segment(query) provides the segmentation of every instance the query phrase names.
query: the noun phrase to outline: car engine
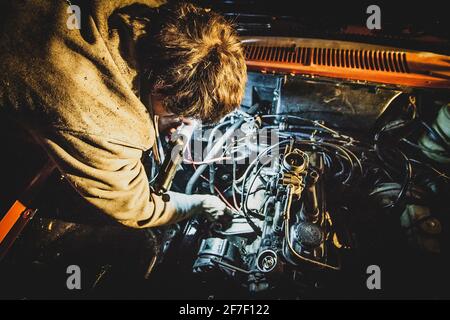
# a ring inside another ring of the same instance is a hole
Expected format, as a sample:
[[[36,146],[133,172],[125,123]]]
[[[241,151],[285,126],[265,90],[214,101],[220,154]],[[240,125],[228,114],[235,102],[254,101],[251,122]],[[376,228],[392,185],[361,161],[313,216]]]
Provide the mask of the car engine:
[[[208,193],[218,195],[226,203],[232,218],[212,223],[203,218],[195,218],[164,233],[161,263],[167,265],[171,275],[182,274],[182,284],[193,280],[198,291],[187,297],[212,297],[260,296],[273,298],[329,296],[351,296],[367,284],[361,279],[372,266],[395,264],[399,261],[410,261],[417,266],[433,266],[433,259],[444,259],[446,250],[444,232],[449,212],[444,198],[449,190],[448,164],[450,160],[448,147],[449,109],[447,97],[433,93],[372,86],[273,74],[249,73],[246,101],[240,109],[224,118],[218,125],[197,128],[185,153],[183,167],[176,174],[173,190],[189,193]],[[416,271],[401,271],[403,276]]]

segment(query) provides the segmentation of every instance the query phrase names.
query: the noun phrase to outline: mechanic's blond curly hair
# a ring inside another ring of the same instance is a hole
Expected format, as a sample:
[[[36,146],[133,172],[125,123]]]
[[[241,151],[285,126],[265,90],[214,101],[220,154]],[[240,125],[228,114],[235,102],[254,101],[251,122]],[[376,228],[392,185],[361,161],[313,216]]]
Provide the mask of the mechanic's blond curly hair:
[[[243,97],[246,79],[246,67],[242,47],[231,23],[217,13],[186,3],[179,3],[170,7],[166,6],[158,10],[151,20],[147,32],[147,36],[144,41],[145,53],[143,57],[143,64],[147,68],[152,87],[153,93],[160,96],[166,109],[181,116],[196,118],[208,122],[215,122],[239,106]]]

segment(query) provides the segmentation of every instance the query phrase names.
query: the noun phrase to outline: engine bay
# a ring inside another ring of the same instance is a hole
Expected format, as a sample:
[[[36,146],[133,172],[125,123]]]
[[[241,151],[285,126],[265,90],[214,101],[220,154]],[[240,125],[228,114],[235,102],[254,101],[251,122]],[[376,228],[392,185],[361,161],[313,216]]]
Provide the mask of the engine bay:
[[[237,0],[193,1],[65,1],[50,4],[43,1],[2,1],[2,15],[0,105],[2,165],[0,177],[0,299],[137,299],[189,301],[163,310],[165,315],[209,317],[214,315],[231,316],[275,315],[272,300],[323,300],[450,299],[450,230],[450,83],[450,27],[444,6],[419,3],[340,3]]]
[[[448,143],[439,138],[448,131],[449,107],[444,93],[336,82],[330,80],[271,74],[249,73],[246,98],[241,109],[227,116],[217,125],[197,128],[185,153],[185,161],[175,178],[173,189],[187,194],[206,193],[218,195],[227,205],[232,215],[231,219],[215,224],[199,217],[162,233],[163,243],[158,268],[180,276],[176,283],[190,283],[188,292],[172,290],[184,298],[235,297],[295,298],[372,296],[367,279],[374,268],[379,268],[386,277],[384,289],[389,286],[388,296],[426,296],[430,294],[445,295],[445,286],[440,287],[448,255],[446,226],[449,212],[444,196],[449,194]],[[405,285],[411,281],[416,285],[416,291]]]
[[[40,210],[18,239],[2,265],[1,282],[8,297],[32,297],[102,298],[133,297],[149,299],[348,299],[449,298],[448,204],[446,197],[449,193],[449,91],[381,85],[307,76],[276,73],[249,72],[245,98],[240,108],[213,125],[196,125],[187,136],[173,134],[172,139],[162,141],[160,154],[168,154],[172,141],[186,141],[171,155],[183,163],[169,169],[156,164],[153,154],[148,154],[144,160],[152,188],[158,183],[158,171],[174,174],[170,190],[188,194],[214,194],[226,204],[228,214],[212,222],[202,213],[186,221],[161,227],[136,230],[113,224],[102,216],[96,216],[72,196],[70,186],[56,173],[42,192],[37,205]],[[83,292],[67,291],[66,269],[74,260],[83,270]]]

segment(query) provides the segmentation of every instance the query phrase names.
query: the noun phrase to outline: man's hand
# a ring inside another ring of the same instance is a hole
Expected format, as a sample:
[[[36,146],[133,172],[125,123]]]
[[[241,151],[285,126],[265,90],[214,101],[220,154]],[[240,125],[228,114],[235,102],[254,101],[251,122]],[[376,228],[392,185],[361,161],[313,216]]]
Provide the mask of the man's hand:
[[[199,195],[201,194],[189,195],[172,192],[168,192],[170,199],[170,204],[174,206],[178,214],[186,217],[186,218],[203,213],[209,221],[217,221],[223,224],[228,224],[232,217],[232,212],[217,196],[211,195]]]
[[[216,196],[210,195],[203,195],[204,198],[202,202],[202,207],[203,211],[206,215],[206,218],[211,221],[217,221],[223,223],[228,223],[231,217],[232,217],[232,213],[231,209],[226,206],[225,203]]]

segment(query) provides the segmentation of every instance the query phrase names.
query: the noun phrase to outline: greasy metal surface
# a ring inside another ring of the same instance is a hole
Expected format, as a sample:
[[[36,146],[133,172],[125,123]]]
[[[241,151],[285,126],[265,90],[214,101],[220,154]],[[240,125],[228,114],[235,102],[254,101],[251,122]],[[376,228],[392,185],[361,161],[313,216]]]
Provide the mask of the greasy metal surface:
[[[314,120],[322,120],[336,127],[366,131],[370,129],[377,119],[391,102],[400,95],[401,91],[362,85],[357,86],[336,81],[309,80],[299,76],[283,76],[250,72],[248,78],[246,93],[243,104],[249,106],[261,100],[269,102],[272,106],[270,112],[274,114],[286,114],[297,115]]]
[[[116,284],[125,288],[133,283],[143,280],[149,267],[155,256],[156,239],[151,230],[137,230],[120,226],[95,226],[64,222],[60,220],[41,218],[36,217],[30,223],[22,235],[16,242],[0,267],[0,281],[2,288],[0,293],[13,297],[17,294],[17,298],[26,297],[60,297],[70,294],[65,285],[67,276],[66,270],[69,265],[76,265],[81,268],[83,293],[88,293],[95,287],[100,289],[113,279]],[[115,294],[122,294],[123,298],[128,294],[119,290]]]
[[[369,130],[375,123],[378,118],[393,99],[402,92],[382,89],[373,90],[371,87],[354,87],[350,85],[308,81],[297,77],[290,77],[282,88],[281,98],[281,102],[278,110],[272,110],[278,114],[297,114],[313,120],[323,120],[335,127],[363,130]]]

